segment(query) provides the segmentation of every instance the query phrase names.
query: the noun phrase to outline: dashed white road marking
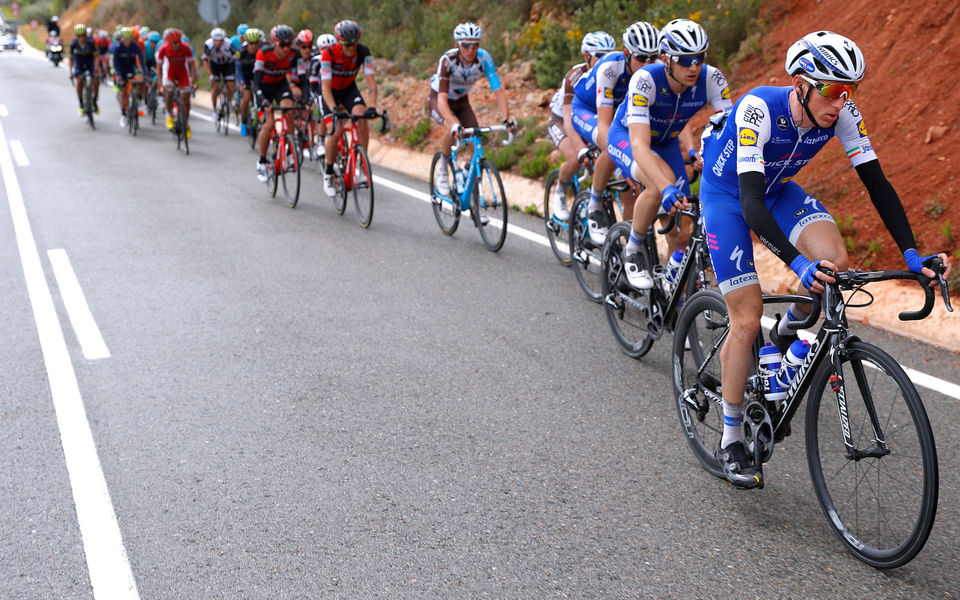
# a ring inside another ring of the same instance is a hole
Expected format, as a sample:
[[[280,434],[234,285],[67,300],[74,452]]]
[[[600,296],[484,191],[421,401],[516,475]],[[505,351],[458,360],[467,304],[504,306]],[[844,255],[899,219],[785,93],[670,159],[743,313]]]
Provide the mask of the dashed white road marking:
[[[29,166],[29,161],[22,145],[20,141],[16,140],[10,140],[10,146],[15,160],[18,166],[22,167]]]
[[[65,250],[61,249],[50,249],[48,254],[60,292],[61,298],[66,308],[69,320],[81,346],[84,356],[89,360],[101,359],[110,357],[110,353],[90,310],[84,294]]]

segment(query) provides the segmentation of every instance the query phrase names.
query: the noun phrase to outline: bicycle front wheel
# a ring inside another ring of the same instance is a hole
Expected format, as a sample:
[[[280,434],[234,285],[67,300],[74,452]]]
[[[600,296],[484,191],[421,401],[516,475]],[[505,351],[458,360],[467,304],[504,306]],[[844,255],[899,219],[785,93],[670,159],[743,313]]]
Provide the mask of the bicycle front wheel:
[[[442,160],[442,154],[438,151],[433,158],[430,171],[430,193],[434,216],[442,231],[447,235],[451,235],[457,230],[460,216],[460,205],[453,184],[455,179],[452,165],[450,160]],[[437,181],[444,176],[448,179],[450,189],[447,194],[441,194],[437,188]]]
[[[295,208],[298,202],[300,190],[300,154],[294,138],[291,134],[287,133],[283,139],[281,157],[277,169],[280,174],[285,197],[289,207]]]
[[[589,236],[587,221],[588,207],[590,199],[590,190],[583,190],[577,194],[576,199],[572,208],[568,225],[568,244],[571,254],[571,262],[577,281],[590,300],[594,302],[600,302],[602,298],[602,287],[601,283],[602,273],[602,261],[601,248],[592,243]]]
[[[727,311],[723,298],[717,290],[703,290],[688,298],[678,320],[673,343],[673,381],[674,395],[680,423],[685,437],[698,461],[708,472],[720,478],[724,478],[723,471],[713,454],[722,437],[723,423],[720,352],[729,330]]]
[[[354,201],[358,219],[363,228],[368,228],[372,222],[374,207],[374,187],[371,168],[366,151],[362,146],[358,145],[354,148],[353,191]]]
[[[553,196],[559,179],[559,169],[555,169],[549,175],[546,181],[543,209],[545,228],[550,245],[557,259],[565,266],[570,266],[571,260],[567,238],[568,222],[560,220],[554,216],[552,206]],[[573,203],[572,186],[568,186],[566,194],[568,204]]]
[[[502,248],[507,233],[508,215],[508,208],[502,182],[497,169],[489,159],[483,159],[480,163],[480,177],[476,182],[472,191],[471,210],[485,245],[490,250],[495,252]]]
[[[610,228],[602,253],[601,264],[603,275],[601,282],[604,311],[615,338],[624,353],[633,358],[640,358],[649,351],[655,340],[650,331],[649,324],[651,312],[657,310],[653,301],[653,290],[636,290],[628,283],[624,269],[623,251],[629,240],[632,228],[631,223],[623,221]],[[648,258],[644,252],[643,257]]]
[[[92,94],[92,84],[88,79],[85,83],[83,91],[84,111],[87,117],[89,126],[93,129],[95,129],[94,118],[94,108]]]
[[[807,405],[806,424],[807,457],[814,488],[831,528],[850,552],[860,560],[876,568],[896,568],[912,560],[924,546],[934,522],[938,497],[938,462],[933,436],[925,410],[915,387],[895,360],[879,348],[862,342],[851,342],[841,357],[841,373],[836,373],[832,362],[825,361],[814,376]],[[849,435],[853,448],[845,446],[845,432]],[[839,383],[838,392],[831,388]]]
[[[129,131],[133,136],[137,136],[139,125],[139,108],[137,96],[135,91],[131,90],[129,105],[127,113]]]

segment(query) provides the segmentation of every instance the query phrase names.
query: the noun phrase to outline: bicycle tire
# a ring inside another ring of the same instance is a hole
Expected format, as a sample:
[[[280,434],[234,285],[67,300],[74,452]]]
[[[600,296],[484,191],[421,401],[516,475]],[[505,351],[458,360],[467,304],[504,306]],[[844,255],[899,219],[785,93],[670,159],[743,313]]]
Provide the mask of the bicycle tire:
[[[728,331],[727,311],[723,298],[717,290],[705,289],[688,298],[678,320],[673,342],[673,391],[680,425],[693,453],[703,468],[716,477],[724,479],[723,470],[713,454],[723,433],[722,406],[716,401],[720,397],[721,368],[720,363],[720,349]],[[716,395],[714,399],[704,394],[704,388]],[[697,372],[702,368],[702,372],[698,379]],[[688,389],[692,395],[687,395]]]
[[[127,113],[129,130],[134,137],[136,137],[139,129],[139,109],[136,91],[131,90],[130,94],[131,94]]]
[[[571,211],[570,220],[568,224],[568,244],[571,254],[571,264],[578,283],[583,291],[591,301],[599,303],[603,299],[601,281],[602,277],[601,264],[602,256],[601,249],[590,243],[587,222],[587,214],[590,197],[590,190],[582,190],[577,195]]]
[[[471,196],[471,210],[485,246],[491,251],[496,252],[502,248],[508,231],[508,218],[509,210],[502,181],[498,171],[490,159],[482,159],[479,164],[480,170],[479,176],[474,184]]]
[[[267,166],[268,178],[266,183],[269,194],[272,198],[276,197],[279,181],[278,183],[279,175],[277,168],[277,158],[279,151],[279,139],[274,132],[271,136],[268,149],[268,162]]]
[[[914,558],[924,546],[934,522],[938,497],[938,469],[936,448],[927,415],[916,389],[898,363],[879,347],[853,340],[841,356],[841,381],[848,417],[846,424],[839,422],[838,398],[828,383],[834,372],[833,362],[825,360],[814,376],[807,404],[806,437],[808,463],[815,490],[830,527],[849,551],[860,560],[872,566],[884,569],[902,566]],[[857,450],[866,451],[865,445],[877,447],[874,427],[866,409],[867,402],[872,402],[889,454],[879,457],[848,458],[842,430],[846,428]],[[886,509],[897,510],[897,515],[863,515],[875,508],[880,514]],[[919,485],[912,490],[906,488],[919,470]],[[885,501],[877,496],[888,490],[894,497]],[[863,370],[865,362],[876,368]],[[859,497],[860,492],[870,497],[865,500]],[[902,531],[891,531],[902,524]],[[826,424],[832,424],[828,434]]]
[[[435,218],[442,231],[447,235],[453,235],[458,227],[460,216],[460,203],[453,185],[455,179],[451,161],[445,161],[448,180],[451,184],[450,195],[441,195],[436,188],[436,183],[438,174],[438,166],[442,155],[438,151],[433,157],[430,170],[430,196]]]
[[[601,266],[603,275],[601,281],[604,313],[620,349],[630,358],[640,358],[648,353],[656,339],[649,330],[649,316],[651,311],[656,310],[654,300],[654,290],[636,290],[627,282],[623,259],[623,250],[629,240],[632,229],[631,222],[622,221],[610,228],[602,251]]]
[[[252,106],[251,108],[250,123],[248,130],[251,149],[256,149],[258,141],[261,125]]]
[[[374,211],[374,183],[372,177],[372,171],[367,154],[363,146],[357,144],[354,148],[354,170],[352,176],[353,186],[353,196],[358,220],[363,228],[368,228],[371,224]]]
[[[84,110],[90,127],[95,130],[94,115],[95,110],[94,109],[92,95],[92,83],[90,79],[86,77],[84,84],[83,92]]]
[[[283,187],[284,193],[287,203],[290,208],[295,208],[298,202],[300,190],[301,177],[300,170],[300,154],[294,138],[295,137],[288,133],[283,137],[282,154],[280,158],[278,168]]]
[[[567,221],[561,221],[554,216],[551,205],[553,191],[559,179],[559,169],[554,169],[547,178],[545,188],[543,210],[545,228],[550,245],[553,252],[560,263],[568,267],[572,264],[568,245],[564,240],[568,237],[567,233],[569,225]],[[567,187],[568,204],[574,200],[570,196],[570,191],[573,190],[572,186]]]
[[[221,84],[221,90],[220,95],[221,99],[220,108],[220,113],[218,117],[221,121],[222,125],[222,131],[225,137],[229,134],[230,110],[229,100],[224,90],[225,84]]]

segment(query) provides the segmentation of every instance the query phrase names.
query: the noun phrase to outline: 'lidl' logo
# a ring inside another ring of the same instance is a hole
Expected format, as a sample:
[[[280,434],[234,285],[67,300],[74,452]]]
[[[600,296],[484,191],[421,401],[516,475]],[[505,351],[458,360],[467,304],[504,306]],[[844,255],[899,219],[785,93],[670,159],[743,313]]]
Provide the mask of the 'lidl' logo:
[[[721,95],[723,99],[730,99],[731,97],[731,93],[729,88],[728,86],[722,89]]]
[[[867,132],[864,121],[862,120],[861,120],[858,125],[858,130],[861,136],[865,137],[868,135]]]
[[[644,107],[648,106],[648,101],[647,97],[640,94],[634,94],[632,101],[634,106],[640,107]]]
[[[613,99],[613,90],[607,87],[604,91],[604,96],[609,99]]]
[[[747,128],[741,128],[740,130],[739,137],[740,145],[745,146],[755,146],[757,143],[757,132],[751,129]]]

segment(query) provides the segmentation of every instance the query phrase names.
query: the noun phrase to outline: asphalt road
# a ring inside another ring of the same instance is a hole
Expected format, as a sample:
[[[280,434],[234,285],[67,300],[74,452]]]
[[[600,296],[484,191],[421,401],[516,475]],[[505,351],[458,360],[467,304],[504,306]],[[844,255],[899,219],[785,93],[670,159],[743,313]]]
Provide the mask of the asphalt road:
[[[918,558],[901,569],[882,573],[851,558],[832,533],[811,490],[801,433],[778,446],[763,490],[739,493],[700,469],[681,435],[670,397],[669,347],[663,340],[640,362],[619,353],[599,307],[588,302],[548,249],[511,234],[500,254],[489,253],[469,222],[452,238],[440,234],[428,205],[380,185],[372,229],[361,230],[350,207],[338,217],[315,174],[306,172],[300,206],[292,211],[255,181],[255,156],[238,136],[216,137],[211,124],[196,117],[189,158],[160,126],[146,125],[135,139],[120,128],[113,94],[105,90],[96,132],[78,118],[66,71],[27,56],[0,55],[0,125],[7,142],[19,141],[30,164],[13,167],[40,258],[40,288],[49,289],[63,338],[123,543],[103,555],[126,559],[139,598],[482,598],[955,598],[960,592],[957,399],[921,389],[935,431],[940,463],[940,510],[930,540]],[[94,598],[88,552],[110,536],[109,518],[82,534],[76,491],[96,481],[95,472],[68,473],[65,428],[84,428],[83,419],[58,419],[51,384],[70,380],[54,368],[30,300],[6,175],[0,206],[0,274],[4,283],[0,331],[0,598]],[[86,359],[47,251],[64,249],[110,355]],[[958,356],[861,326],[860,333],[908,365],[957,383]],[[378,174],[421,190],[424,184],[381,168]],[[511,222],[539,231],[536,220],[511,212]],[[123,564],[106,561],[105,573],[123,580]],[[122,596],[99,591],[97,600]]]

